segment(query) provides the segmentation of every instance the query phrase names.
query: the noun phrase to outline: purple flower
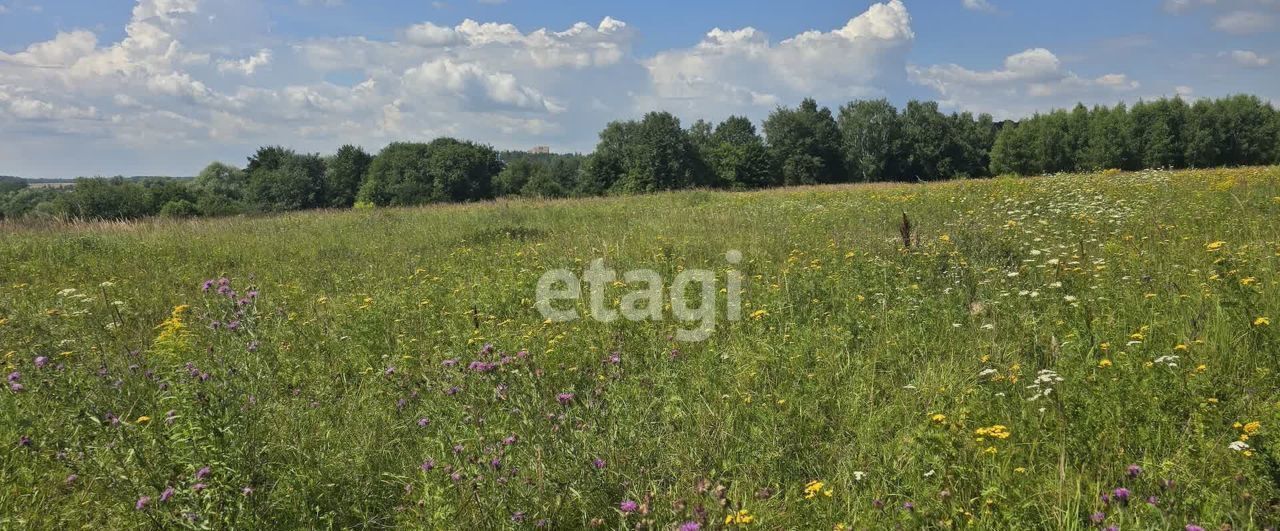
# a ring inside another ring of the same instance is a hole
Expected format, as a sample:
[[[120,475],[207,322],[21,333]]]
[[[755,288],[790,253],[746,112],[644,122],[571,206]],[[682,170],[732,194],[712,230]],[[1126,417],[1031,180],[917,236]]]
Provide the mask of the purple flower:
[[[606,468],[606,463],[603,459],[597,458],[594,459],[592,464],[594,468],[598,469],[598,470]]]
[[[202,283],[201,290],[203,292],[208,292],[212,287],[215,281],[211,280],[207,280]]]
[[[48,358],[45,356],[39,356],[34,359],[34,363],[37,368],[44,368],[48,362]]]
[[[913,511],[915,507],[913,502],[909,501],[905,501],[902,506],[902,510],[910,512]]]
[[[513,434],[503,439],[502,444],[506,446],[512,446],[518,442],[518,437]]]
[[[462,476],[460,472],[455,471],[451,474],[450,475],[451,480],[456,483],[461,481],[462,480]]]
[[[498,365],[494,363],[490,363],[477,360],[470,363],[468,367],[471,371],[479,373],[485,373],[493,371]]]
[[[1140,476],[1143,470],[1138,464],[1132,464],[1127,467],[1127,476],[1130,478],[1136,478]]]
[[[21,373],[17,371],[8,374],[7,381],[11,383],[19,381],[21,377]]]
[[[207,484],[200,482],[202,483],[197,483],[193,485],[192,486],[191,488],[193,492],[199,492],[207,488]]]
[[[430,420],[426,418],[421,418],[417,421],[417,425],[420,427],[426,427],[430,424]]]
[[[23,447],[30,447],[32,443],[30,437],[26,435],[23,435],[19,437],[18,446]]]
[[[1152,506],[1157,506],[1159,502],[1159,498],[1155,496],[1149,496],[1145,502]]]
[[[10,384],[10,390],[15,393],[24,392],[25,388],[22,383],[14,382]]]
[[[70,485],[75,483],[78,479],[78,475],[73,473],[68,476],[67,477],[64,481],[65,484],[69,486]]]
[[[459,363],[457,359],[447,359],[442,362],[443,367],[454,367]]]
[[[463,445],[461,444],[456,444],[452,449],[454,454],[460,454],[465,449]]]
[[[621,363],[621,358],[619,354],[615,352],[610,355],[605,361],[610,364],[617,365]]]
[[[874,499],[872,502],[872,506],[876,509],[883,510],[885,506],[885,504],[882,500],[878,499]]]
[[[1091,522],[1095,524],[1101,524],[1105,521],[1106,517],[1105,513],[1099,512],[1094,512],[1090,517]]]
[[[619,505],[620,510],[624,513],[630,513],[634,512],[638,509],[638,505],[635,501],[629,500],[623,500]]]
[[[490,462],[490,466],[496,470],[501,468],[501,459],[496,456],[492,458]]]
[[[150,496],[141,496],[135,504],[135,510],[141,511],[146,509],[151,500]]]
[[[428,459],[422,463],[420,467],[424,472],[428,472],[434,469],[436,465],[435,461],[432,459]]]
[[[678,531],[700,531],[702,526],[698,522],[692,521],[688,521],[683,523],[679,526]]]
[[[516,357],[522,359],[527,358],[528,354],[529,353],[525,350],[521,350],[516,353]]]
[[[199,469],[195,475],[195,480],[201,480],[209,476],[211,472],[211,467],[206,466]]]
[[[1127,503],[1130,497],[1131,493],[1127,488],[1122,487],[1114,490],[1112,494],[1113,494],[1114,499],[1122,503]]]
[[[241,324],[239,320],[234,320],[226,324],[226,328],[230,331],[236,331],[240,328]]]
[[[482,347],[481,352],[481,354],[486,355],[491,354],[494,350],[494,346],[491,344],[486,344]]]
[[[388,366],[384,371],[384,375],[387,376],[391,376],[395,374],[396,370],[394,366]]]
[[[453,396],[457,394],[460,390],[460,388],[456,386],[451,387],[445,391],[445,394],[449,396]]]
[[[573,401],[575,394],[567,392],[563,392],[558,394],[556,398],[558,402],[562,405],[569,405]]]
[[[518,512],[513,513],[511,517],[511,521],[517,523],[523,522],[526,516],[525,512],[521,511],[516,511]]]
[[[1186,531],[1204,531],[1206,530],[1202,527],[1194,524],[1187,524],[1184,529]]]
[[[175,489],[171,486],[169,486],[160,494],[160,501],[165,502],[172,498],[175,493]]]
[[[1120,530],[1119,526],[1113,525],[1106,527],[1104,531],[1120,531]]]

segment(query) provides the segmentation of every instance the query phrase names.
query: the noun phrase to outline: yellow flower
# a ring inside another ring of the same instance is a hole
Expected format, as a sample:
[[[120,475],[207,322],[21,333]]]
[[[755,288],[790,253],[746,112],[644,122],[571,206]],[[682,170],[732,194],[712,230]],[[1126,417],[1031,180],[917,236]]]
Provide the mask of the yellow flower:
[[[1247,277],[1243,278],[1239,281],[1242,286],[1249,286],[1257,283],[1256,277]]]
[[[1011,435],[1011,433],[1007,427],[1003,425],[994,425],[989,427],[978,428],[975,432],[975,434],[981,437],[990,437],[1003,440],[1004,439],[1008,439]]]
[[[933,415],[929,418],[935,423],[940,424],[946,421],[948,419],[944,414],[938,413]]]
[[[946,243],[947,243],[951,242],[951,238],[948,234],[944,234],[939,237],[939,241]]]
[[[144,425],[150,422],[151,418],[152,417],[146,416],[141,416],[136,419],[136,423],[142,425]]]
[[[1195,370],[1196,370],[1197,373],[1202,373],[1206,371],[1207,371],[1207,365],[1202,364],[1197,366]]]
[[[1014,469],[1014,473],[1022,474],[1026,472],[1026,469],[1023,467],[1018,467]]]
[[[1111,360],[1107,359],[1103,359],[1098,363],[1098,367],[1101,368],[1108,368],[1113,366],[1113,362]]]
[[[1244,425],[1241,429],[1247,435],[1252,435],[1259,431],[1262,425],[1260,421],[1254,421]]]
[[[1105,351],[1103,352],[1109,351],[1111,346],[1109,342],[1105,342],[1099,345],[1100,350]]]
[[[726,516],[724,521],[725,525],[748,525],[754,522],[755,518],[747,509],[741,509],[736,513],[732,513]]]
[[[832,491],[830,490],[823,491],[824,484],[822,481],[814,480],[806,484],[804,491],[804,499],[812,499],[821,493],[828,497],[832,496]]]
[[[1264,317],[1259,317],[1252,323],[1256,327],[1268,326],[1271,324],[1271,320],[1267,317],[1263,316]]]
[[[768,311],[764,310],[765,309],[760,309],[750,314],[750,318],[754,320],[758,320],[769,315]]]
[[[1210,252],[1214,252],[1220,250],[1226,245],[1226,241],[1217,241],[1210,243],[1206,246],[1206,250]]]

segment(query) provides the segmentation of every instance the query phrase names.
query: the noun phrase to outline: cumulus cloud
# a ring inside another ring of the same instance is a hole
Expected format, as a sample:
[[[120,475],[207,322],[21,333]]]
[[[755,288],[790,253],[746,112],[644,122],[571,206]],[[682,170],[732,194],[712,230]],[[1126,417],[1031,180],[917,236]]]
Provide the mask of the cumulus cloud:
[[[1270,64],[1270,58],[1262,56],[1252,51],[1244,50],[1232,50],[1234,51],[1220,53],[1219,57],[1227,58],[1234,62],[1236,65],[1247,68],[1263,68]]]
[[[983,71],[969,69],[955,64],[935,65],[924,67],[913,65],[908,66],[908,75],[913,82],[931,88],[937,92],[941,104],[950,107],[990,113],[999,118],[1017,117],[1031,112],[1072,105],[1078,101],[1091,102],[1110,102],[1139,87],[1139,83],[1124,74],[1114,73],[1092,78],[1082,77],[1064,68],[1059,58],[1047,49],[1034,48],[1006,57],[1002,68]]]
[[[644,63],[652,79],[654,91],[652,106],[680,110],[699,110],[706,113],[747,112],[798,100],[806,96],[835,100],[879,95],[884,85],[901,76],[903,60],[915,37],[907,7],[899,0],[874,5],[839,28],[828,31],[808,31],[775,43],[763,32],[751,27],[734,30],[713,29],[695,47],[661,52]]]
[[[965,8],[970,10],[992,12],[996,11],[996,7],[987,0],[962,0],[962,3]]]

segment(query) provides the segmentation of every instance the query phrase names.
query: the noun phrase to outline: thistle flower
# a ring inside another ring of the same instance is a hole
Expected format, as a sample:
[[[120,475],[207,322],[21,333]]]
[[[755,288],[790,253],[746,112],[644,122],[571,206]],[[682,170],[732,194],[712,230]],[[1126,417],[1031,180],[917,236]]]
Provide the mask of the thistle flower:
[[[1100,524],[1104,522],[1106,518],[1105,513],[1099,512],[1094,512],[1090,517],[1091,522],[1095,524]]]
[[[201,468],[196,472],[195,477],[196,480],[201,480],[209,476],[211,472],[211,468],[207,466]]]
[[[1126,475],[1130,478],[1136,478],[1140,476],[1142,472],[1142,468],[1136,464],[1132,464],[1127,467]]]
[[[171,486],[168,486],[161,494],[159,498],[161,502],[165,502],[172,498],[175,493],[175,489]]]
[[[151,500],[150,496],[143,495],[137,500],[135,504],[135,510],[141,511],[146,509]]]
[[[592,465],[595,469],[601,470],[606,467],[606,463],[603,459],[597,458],[593,460]]]
[[[1114,499],[1121,503],[1128,503],[1131,493],[1127,488],[1122,487],[1114,490],[1112,494],[1113,494]]]
[[[199,492],[207,488],[207,484],[200,482],[202,483],[197,483],[193,485],[192,486],[191,488],[193,492]]]
[[[556,398],[559,404],[564,405],[569,405],[573,400],[575,396],[573,393],[563,392],[558,394]]]
[[[11,383],[18,382],[21,378],[21,373],[17,371],[8,374],[7,381]]]
[[[421,471],[428,472],[434,469],[436,465],[434,459],[428,459],[420,465]]]
[[[48,358],[45,356],[38,356],[34,359],[34,363],[37,368],[44,368],[48,362]]]
[[[430,424],[430,420],[426,418],[421,418],[417,421],[417,425],[420,427],[426,427]]]
[[[632,500],[623,500],[619,505],[620,510],[624,513],[630,513],[634,512],[639,508],[638,503]]]
[[[1202,527],[1194,524],[1187,524],[1184,528],[1185,531],[1204,531],[1206,530]]]
[[[688,521],[683,523],[679,526],[678,531],[701,531],[701,524],[697,522],[693,521]]]

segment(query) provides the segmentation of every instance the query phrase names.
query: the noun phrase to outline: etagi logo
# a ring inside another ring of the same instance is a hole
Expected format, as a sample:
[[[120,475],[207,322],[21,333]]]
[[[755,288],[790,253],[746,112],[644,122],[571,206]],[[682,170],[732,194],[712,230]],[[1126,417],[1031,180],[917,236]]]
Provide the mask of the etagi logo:
[[[613,322],[620,316],[631,321],[661,321],[665,317],[663,312],[665,293],[669,289],[672,318],[684,323],[697,323],[690,329],[679,328],[674,336],[681,342],[696,342],[706,340],[714,331],[717,320],[718,279],[715,271],[703,269],[688,269],[679,273],[668,286],[658,272],[649,269],[629,270],[619,276],[617,271],[606,268],[603,259],[595,259],[584,272],[581,279],[570,270],[560,269],[548,271],[541,276],[536,287],[536,307],[544,318],[553,322],[569,322],[581,318],[576,303],[582,299],[584,281],[589,295],[590,318],[603,323]],[[730,321],[741,320],[741,299],[744,275],[735,269],[729,269],[725,274],[726,311],[724,317]],[[632,291],[622,296],[618,310],[606,306],[607,289],[620,280],[628,285],[643,284],[644,288]],[[731,265],[738,265],[743,258],[741,251],[731,250],[725,254],[725,260]],[[689,303],[690,287],[697,285],[699,298],[694,306]],[[557,309],[556,301],[575,301],[571,304]]]

